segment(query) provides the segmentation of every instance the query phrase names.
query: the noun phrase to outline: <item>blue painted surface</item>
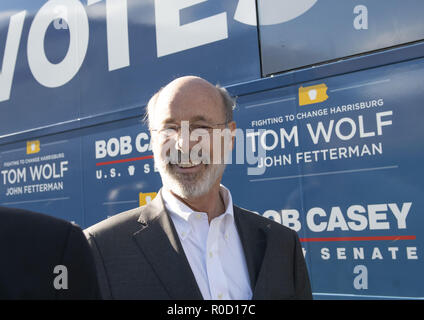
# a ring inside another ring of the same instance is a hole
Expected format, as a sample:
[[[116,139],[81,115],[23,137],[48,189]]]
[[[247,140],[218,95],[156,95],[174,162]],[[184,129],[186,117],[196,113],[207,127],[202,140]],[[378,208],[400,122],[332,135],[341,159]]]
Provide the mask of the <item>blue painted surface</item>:
[[[0,50],[0,62],[3,59],[7,33],[11,16],[23,10],[27,11],[20,41],[10,99],[0,102],[0,138],[15,135],[27,130],[53,126],[59,123],[73,123],[72,128],[80,127],[79,119],[85,119],[84,126],[94,117],[101,117],[106,113],[125,112],[129,110],[139,109],[139,115],[151,95],[159,88],[176,77],[187,74],[194,74],[224,85],[228,85],[255,79],[260,76],[259,50],[256,27],[240,23],[233,19],[237,4],[237,0],[200,3],[180,11],[182,25],[224,12],[227,18],[224,26],[228,34],[226,39],[215,41],[183,51],[158,57],[156,41],[155,14],[153,1],[128,1],[128,35],[129,65],[109,72],[108,63],[108,51],[106,27],[106,6],[104,1],[88,6],[82,0],[89,24],[89,39],[87,51],[82,64],[75,76],[64,85],[54,88],[48,88],[39,83],[32,74],[28,64],[28,50],[27,46],[29,30],[33,27],[34,16],[39,13],[45,1],[37,0],[28,5],[29,1],[13,2],[2,2],[0,9],[3,13],[0,17]],[[53,63],[61,63],[69,47],[69,29],[55,28],[54,20],[46,32],[44,43],[46,56]],[[166,41],[173,42],[170,37]]]
[[[424,59],[412,61],[301,84],[307,86],[325,83],[329,99],[321,103],[299,106],[298,99],[298,85],[240,96],[237,117],[239,127],[255,129],[272,130],[279,138],[277,146],[266,153],[268,166],[264,174],[257,176],[247,176],[247,166],[233,165],[226,173],[224,180],[241,206],[251,209],[279,221],[284,221],[284,214],[291,227],[299,228],[298,233],[304,240],[303,244],[310,269],[314,291],[323,293],[358,294],[381,296],[392,296],[423,297],[422,281],[419,274],[423,266],[420,252],[423,245],[421,238],[423,220],[420,213],[423,206],[422,196],[424,189],[421,165],[424,159],[423,129],[421,124]],[[366,290],[354,289],[354,267],[363,264],[368,270],[368,286]],[[335,113],[331,113],[331,109],[350,104],[365,103],[380,99],[384,102],[381,106]],[[322,135],[318,142],[314,143],[308,128],[308,124],[314,133],[320,122],[327,131],[333,120],[332,136],[326,142]],[[298,128],[299,146],[295,146],[294,141],[285,141],[285,148],[281,147],[280,128],[290,132],[294,126]],[[388,204],[395,208],[406,208],[410,202],[410,208],[403,224],[393,214]],[[413,236],[411,240],[387,240],[359,241],[357,237],[382,237]],[[274,119],[283,118],[281,123],[260,126],[256,125],[258,120]],[[383,115],[380,120],[392,123],[381,127],[381,135],[377,134],[377,114]],[[362,218],[350,218],[347,211],[360,208]],[[363,150],[365,144],[370,151],[343,154],[349,147]],[[327,110],[327,114],[306,118],[308,112]],[[296,210],[300,216],[295,224],[290,220],[291,210]],[[268,134],[266,141],[267,146],[272,146],[274,142],[273,134]],[[292,164],[279,160],[280,156],[291,156]],[[372,144],[381,146],[382,151],[372,154]],[[336,238],[321,242],[307,242],[315,238]],[[363,256],[354,257],[354,250],[364,250]],[[313,208],[321,208],[319,212],[325,216],[313,215]],[[324,230],[314,231],[311,225],[319,225]],[[352,128],[351,123],[355,123],[356,133],[351,138]],[[370,216],[379,220],[370,226]],[[340,125],[339,137],[335,134],[338,121]],[[304,155],[297,164],[296,157],[298,153]],[[363,133],[360,137],[360,121],[363,125]],[[294,115],[294,121],[286,120],[290,115]],[[407,250],[417,252],[408,257]],[[307,216],[313,217],[313,222],[308,222]],[[348,237],[349,241],[334,241]],[[377,208],[376,216],[370,212]],[[306,161],[305,152],[310,152]],[[332,148],[334,157],[329,156]],[[329,297],[320,295],[315,298]]]
[[[417,0],[409,0],[400,2],[395,0],[384,1],[384,5],[377,1],[363,1],[359,2],[354,0],[340,1],[318,1],[305,12],[288,21],[267,25],[267,16],[259,16],[263,74],[267,75],[357,54],[377,50],[424,39],[424,25],[421,13],[424,9],[424,2]],[[268,11],[279,10],[275,7],[282,6],[281,10],[287,10],[291,7],[301,6],[311,0],[302,0],[295,3],[286,2],[274,3],[270,1],[259,1],[258,12],[271,13]]]
[[[34,79],[27,62],[27,36],[34,17],[45,1],[2,1],[0,12],[27,10],[10,98],[0,104],[0,205],[30,209],[70,220],[87,227],[112,215],[138,206],[140,193],[157,192],[161,185],[160,176],[154,169],[148,131],[140,118],[147,100],[153,92],[173,78],[186,74],[196,74],[226,86],[239,100],[234,116],[240,129],[271,130],[280,138],[281,128],[288,133],[296,126],[299,140],[298,146],[286,139],[284,149],[280,141],[266,153],[268,166],[263,174],[256,176],[246,174],[255,164],[232,164],[227,167],[223,182],[231,190],[235,203],[296,229],[301,237],[316,299],[420,298],[424,297],[422,276],[422,212],[423,174],[420,165],[424,160],[423,129],[421,124],[424,78],[423,42],[314,66],[261,79],[257,27],[233,19],[239,1],[206,1],[180,11],[181,23],[185,24],[226,11],[229,38],[158,58],[156,48],[153,1],[128,0],[130,66],[108,72],[105,12],[104,1],[88,7],[83,1],[90,25],[90,36],[87,54],[79,71],[71,81],[57,88],[46,88]],[[49,26],[45,42],[46,55],[52,62],[59,63],[65,54],[70,31]],[[299,106],[299,88],[326,84],[328,99],[322,102]],[[329,109],[374,100],[384,102],[376,107],[333,113]],[[344,149],[374,145],[382,147],[382,153],[343,156]],[[0,16],[0,62],[3,58],[10,14]],[[327,141],[322,137],[314,143],[309,130],[315,130],[320,123],[326,130],[332,122],[332,135]],[[364,270],[355,272],[357,265],[367,267],[367,288],[358,289],[358,278]],[[41,151],[28,154],[27,141],[39,141]],[[358,237],[397,237],[397,240],[358,240]],[[292,164],[279,165],[278,156],[292,156]],[[111,145],[109,154],[103,155],[99,146],[103,143]],[[392,211],[397,209],[408,213],[403,222]],[[274,143],[273,133],[268,132],[265,142],[269,147]],[[46,171],[39,178],[30,174],[42,166]],[[300,20],[314,14],[318,1]],[[319,111],[328,113],[305,118],[307,113]],[[309,159],[296,162],[296,153],[301,153]],[[245,147],[251,147],[252,138],[246,138]],[[381,130],[379,135],[376,118],[380,116]],[[394,25],[401,15],[386,23]],[[317,238],[333,238],[325,241],[310,241]],[[55,185],[64,187],[59,190],[49,190]],[[279,63],[287,63],[282,54]],[[330,151],[338,155],[330,160]],[[356,131],[350,138],[353,123]],[[348,237],[350,241],[333,241]],[[325,159],[321,150],[327,150]]]

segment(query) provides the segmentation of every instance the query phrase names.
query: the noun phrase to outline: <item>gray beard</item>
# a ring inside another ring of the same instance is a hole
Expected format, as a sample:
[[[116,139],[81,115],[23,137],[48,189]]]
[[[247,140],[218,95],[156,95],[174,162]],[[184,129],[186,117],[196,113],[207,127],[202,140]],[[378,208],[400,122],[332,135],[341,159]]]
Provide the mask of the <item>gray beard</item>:
[[[222,176],[226,166],[225,164],[209,164],[203,172],[195,173],[179,173],[174,171],[174,166],[170,164],[166,164],[163,166],[159,166],[159,171],[162,181],[164,187],[182,198],[195,198],[204,195],[210,191],[212,187]]]

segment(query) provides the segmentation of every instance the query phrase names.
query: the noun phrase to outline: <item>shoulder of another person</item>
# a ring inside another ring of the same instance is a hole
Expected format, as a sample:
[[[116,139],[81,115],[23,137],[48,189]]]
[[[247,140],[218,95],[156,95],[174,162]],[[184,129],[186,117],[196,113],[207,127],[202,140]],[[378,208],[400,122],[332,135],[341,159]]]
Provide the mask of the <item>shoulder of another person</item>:
[[[0,210],[0,216],[2,223],[0,230],[3,235],[6,233],[14,233],[19,229],[19,233],[15,236],[32,236],[41,235],[45,238],[50,235],[55,236],[65,233],[73,224],[69,221],[46,214],[26,210],[22,209],[8,208],[1,207]]]

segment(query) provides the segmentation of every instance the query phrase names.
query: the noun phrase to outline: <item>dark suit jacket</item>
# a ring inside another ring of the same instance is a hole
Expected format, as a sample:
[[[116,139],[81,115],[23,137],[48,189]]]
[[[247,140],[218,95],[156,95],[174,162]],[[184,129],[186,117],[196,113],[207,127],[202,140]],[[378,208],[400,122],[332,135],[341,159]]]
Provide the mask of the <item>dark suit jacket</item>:
[[[172,221],[163,204],[160,192],[155,199],[145,206],[124,212],[101,222],[85,230],[86,234],[95,257],[101,293],[104,299],[167,299],[188,300],[203,299]],[[311,299],[312,295],[306,266],[298,237],[294,231],[268,219],[234,206],[234,216],[245,254],[254,299]]]
[[[80,228],[66,221],[42,214],[21,210],[0,207],[0,299],[94,299],[100,297],[95,271],[95,267],[92,255],[86,239]],[[63,281],[65,274],[62,269],[54,274],[54,268],[58,265],[63,265],[67,267],[68,282],[67,280],[68,289],[56,290],[53,282],[58,275]]]

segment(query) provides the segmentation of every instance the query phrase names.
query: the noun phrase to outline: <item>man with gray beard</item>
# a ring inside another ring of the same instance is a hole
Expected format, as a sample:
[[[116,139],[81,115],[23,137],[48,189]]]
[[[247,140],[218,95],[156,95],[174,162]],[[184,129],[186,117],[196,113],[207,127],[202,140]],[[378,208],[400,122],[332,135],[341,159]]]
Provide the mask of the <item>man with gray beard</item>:
[[[234,102],[225,89],[193,76],[186,76],[173,81],[156,93],[148,103],[146,117],[151,135],[154,158],[161,177],[163,186],[154,200],[144,206],[116,215],[85,230],[86,235],[95,257],[102,296],[106,299],[206,299],[211,300],[230,299],[242,300],[257,299],[312,299],[308,273],[297,233],[277,223],[234,205],[230,192],[221,182],[227,160],[233,147],[236,125],[232,117]]]

